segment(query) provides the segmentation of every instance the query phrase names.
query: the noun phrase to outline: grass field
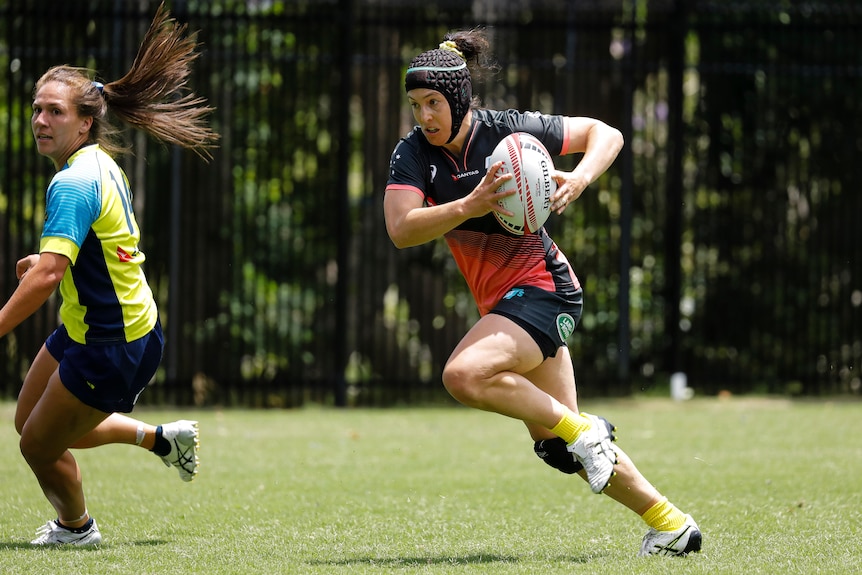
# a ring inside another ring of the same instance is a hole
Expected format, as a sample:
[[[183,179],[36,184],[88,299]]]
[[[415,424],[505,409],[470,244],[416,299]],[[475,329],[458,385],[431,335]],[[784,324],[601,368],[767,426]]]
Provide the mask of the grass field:
[[[99,523],[105,542],[96,549],[39,549],[27,544],[37,527],[54,516],[18,450],[11,403],[0,403],[0,574],[384,574],[529,574],[588,573],[793,574],[862,573],[862,402],[802,402],[763,399],[697,400],[678,404],[664,398],[625,401],[585,402],[584,409],[605,415],[618,426],[619,444],[663,493],[697,520],[704,535],[704,552],[685,558],[635,557],[646,528],[639,517],[603,496],[594,496],[583,481],[557,473],[537,459],[521,423],[495,415],[459,408],[364,410],[305,409],[292,411],[141,411],[136,414],[153,424],[186,416],[202,422],[201,473],[193,483],[185,484],[150,453],[126,445],[75,452],[82,467],[90,511]]]

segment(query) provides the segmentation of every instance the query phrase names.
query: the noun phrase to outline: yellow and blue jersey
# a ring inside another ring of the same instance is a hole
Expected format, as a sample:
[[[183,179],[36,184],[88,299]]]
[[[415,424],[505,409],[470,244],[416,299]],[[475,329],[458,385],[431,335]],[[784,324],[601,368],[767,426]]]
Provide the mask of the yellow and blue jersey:
[[[145,260],[144,254],[138,249],[140,233],[132,208],[132,194],[125,174],[110,156],[94,144],[78,150],[52,179],[46,194],[46,217],[40,243],[40,253],[47,252],[65,255],[71,263],[60,283],[61,304],[60,316],[72,340],[84,344],[110,344],[134,341],[148,334],[156,323],[158,314],[151,290],[141,267]]]

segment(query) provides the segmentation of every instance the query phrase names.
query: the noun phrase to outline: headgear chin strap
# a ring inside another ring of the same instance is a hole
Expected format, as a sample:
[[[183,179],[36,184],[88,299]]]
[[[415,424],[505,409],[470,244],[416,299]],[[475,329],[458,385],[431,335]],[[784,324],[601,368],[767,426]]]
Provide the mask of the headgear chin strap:
[[[472,86],[470,74],[465,61],[455,51],[447,47],[425,52],[414,58],[406,73],[405,80],[405,88],[407,92],[417,88],[426,88],[440,92],[446,99],[450,106],[452,118],[452,132],[446,143],[450,143],[455,138],[459,131],[463,120],[470,108],[472,97]]]

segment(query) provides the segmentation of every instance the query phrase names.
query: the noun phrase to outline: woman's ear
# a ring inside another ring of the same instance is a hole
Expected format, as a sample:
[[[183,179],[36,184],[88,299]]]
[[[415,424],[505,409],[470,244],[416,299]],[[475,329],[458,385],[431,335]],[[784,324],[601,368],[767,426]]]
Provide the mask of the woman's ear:
[[[79,130],[79,134],[83,134],[89,131],[92,126],[93,122],[93,117],[86,117],[82,119],[82,124]]]

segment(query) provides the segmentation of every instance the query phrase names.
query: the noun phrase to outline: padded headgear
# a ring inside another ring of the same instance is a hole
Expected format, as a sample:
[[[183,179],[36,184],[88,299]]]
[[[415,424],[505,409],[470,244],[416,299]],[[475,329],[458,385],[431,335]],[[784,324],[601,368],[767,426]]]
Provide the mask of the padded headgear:
[[[472,85],[470,73],[464,60],[450,45],[419,54],[412,60],[405,77],[405,89],[408,93],[411,89],[422,88],[435,90],[443,94],[450,106],[452,118],[452,132],[447,142],[451,142],[460,130],[462,122],[470,108],[472,97]]]

